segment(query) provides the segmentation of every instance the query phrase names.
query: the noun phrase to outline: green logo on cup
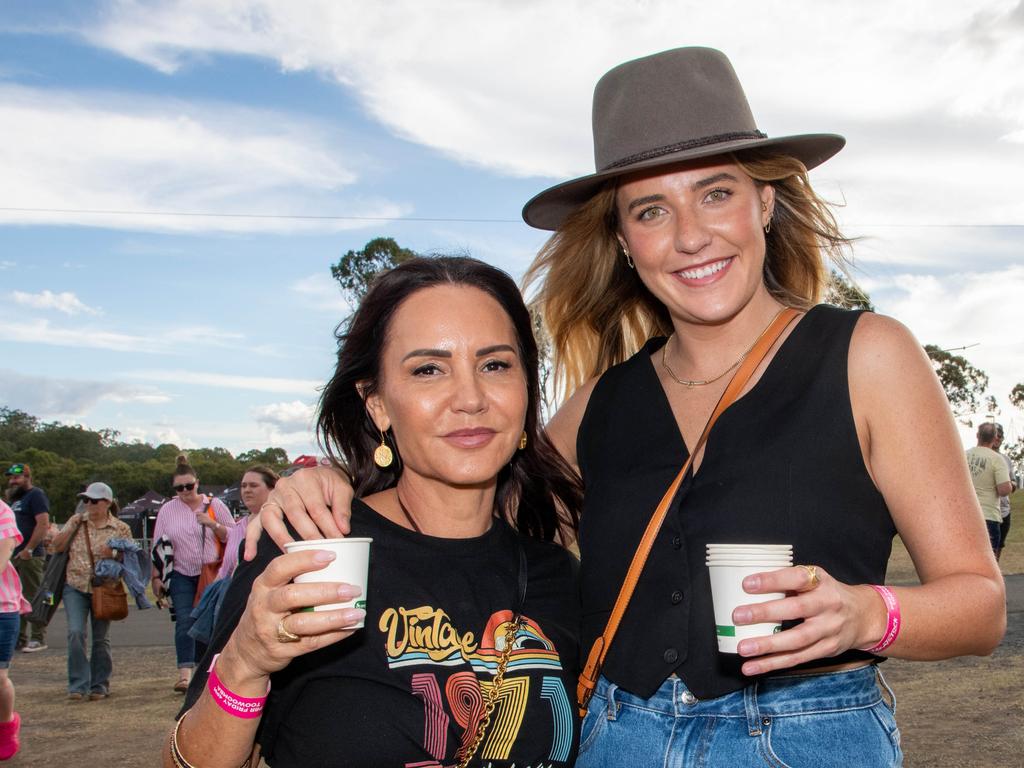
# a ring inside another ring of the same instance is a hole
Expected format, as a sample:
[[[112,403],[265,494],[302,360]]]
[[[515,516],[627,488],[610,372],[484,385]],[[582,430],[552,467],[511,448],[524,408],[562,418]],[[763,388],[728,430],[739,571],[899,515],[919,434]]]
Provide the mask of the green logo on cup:
[[[716,632],[718,636],[732,637],[736,637],[736,630],[735,626],[729,625],[716,625]]]
[[[355,608],[360,609],[365,609],[366,607],[366,601],[364,600],[357,600],[355,603]]]

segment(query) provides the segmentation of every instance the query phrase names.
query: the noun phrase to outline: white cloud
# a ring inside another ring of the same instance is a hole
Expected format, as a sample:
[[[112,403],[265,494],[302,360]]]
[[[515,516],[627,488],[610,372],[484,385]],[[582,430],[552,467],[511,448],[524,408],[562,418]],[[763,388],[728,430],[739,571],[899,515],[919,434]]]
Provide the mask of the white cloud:
[[[0,318],[0,341],[6,341],[45,345],[157,354],[170,354],[174,351],[184,349],[191,345],[216,348],[240,347],[245,338],[244,334],[206,326],[187,326],[143,335],[78,324],[71,326],[61,326],[53,324],[47,319],[14,319],[9,316]]]
[[[399,136],[436,149],[464,162],[512,174],[562,178],[591,170],[589,105],[593,84],[602,72],[623,60],[680,45],[706,44],[727,50],[741,76],[760,124],[770,135],[831,130],[847,134],[851,146],[818,175],[840,182],[849,199],[851,219],[863,225],[898,223],[1013,223],[1024,220],[1024,198],[1017,194],[1015,175],[1005,169],[1024,165],[1024,145],[1002,139],[1024,130],[1024,78],[1010,76],[1024,56],[1024,23],[1018,0],[996,0],[984,4],[929,0],[893,4],[875,0],[823,8],[816,0],[743,5],[740,25],[734,5],[660,0],[625,4],[612,0],[568,0],[558,3],[395,2],[380,4],[271,0],[181,0],[163,3],[117,2],[84,37],[170,74],[184,66],[199,66],[210,51],[275,59],[285,71],[313,70],[335,80],[358,98],[370,114]]]
[[[186,103],[140,95],[42,90],[0,84],[0,224],[72,224],[130,230],[284,232],[334,231],[367,226],[367,222],[316,217],[344,216],[391,217],[408,213],[406,206],[345,192],[356,180],[358,159],[349,160],[329,130],[285,114],[214,103]]]
[[[61,417],[77,417],[87,413],[102,401],[122,403],[163,404],[170,401],[170,397],[156,388],[132,386],[114,382],[24,375],[12,370],[0,370],[0,402],[44,418]]]
[[[304,306],[331,313],[340,321],[352,313],[352,309],[341,293],[338,283],[324,272],[318,272],[296,280],[289,285],[289,290],[305,298]]]
[[[15,290],[11,295],[15,303],[37,309],[53,309],[68,315],[83,313],[94,315],[102,314],[102,309],[91,307],[84,303],[72,292],[66,292],[54,293],[48,289],[37,294],[33,294]]]
[[[1020,362],[1024,357],[1024,338],[1016,331],[1024,325],[1024,304],[1017,299],[1024,290],[1024,264],[991,271],[971,271],[938,275],[898,274],[875,282],[872,287],[872,297],[879,309],[906,324],[923,344],[935,344],[946,349],[969,347],[957,352],[989,375],[990,391],[1004,409],[1008,409],[1008,393],[1013,386],[1024,379]]]
[[[297,400],[288,402],[280,402],[256,407],[251,410],[252,415],[256,422],[270,429],[277,434],[307,433],[311,430],[312,422],[315,412],[315,407],[302,401]]]
[[[323,381],[269,377],[259,377],[225,374],[207,371],[177,370],[140,370],[127,372],[121,375],[131,379],[182,384],[194,384],[213,387],[310,396],[315,396],[317,389],[323,385]]]

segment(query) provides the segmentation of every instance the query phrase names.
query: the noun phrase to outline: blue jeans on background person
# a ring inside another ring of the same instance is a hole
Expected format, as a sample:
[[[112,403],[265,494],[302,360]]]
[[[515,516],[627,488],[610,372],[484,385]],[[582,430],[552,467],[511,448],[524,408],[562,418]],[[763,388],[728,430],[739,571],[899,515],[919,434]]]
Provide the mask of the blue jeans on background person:
[[[990,544],[994,552],[998,551],[1001,547],[1001,522],[992,521],[985,519],[986,526],[990,541]]]
[[[895,699],[874,665],[847,671],[761,678],[740,691],[704,701],[697,699],[678,677],[670,677],[650,699],[638,698],[601,676],[583,722],[577,768],[620,767],[628,754],[630,764],[681,768],[686,765],[707,768],[732,768],[752,766],[772,766],[776,768],[898,768],[903,762],[899,732],[894,717]],[[881,685],[893,701],[892,709],[882,698]]]
[[[86,696],[92,693],[108,694],[112,665],[111,645],[108,636],[110,621],[96,619],[92,616],[91,595],[78,590],[66,583],[62,595],[64,603],[68,628],[67,651],[68,693],[79,693]],[[87,630],[86,624],[91,621],[92,640],[91,654],[87,656],[86,648]]]
[[[13,655],[18,637],[21,620],[19,612],[0,613],[0,669],[8,669]]]
[[[193,603],[200,576],[187,576],[173,571],[167,588],[175,614],[175,625],[174,636],[177,665],[178,669],[194,668],[195,664],[195,640],[188,634],[194,621],[192,617]]]

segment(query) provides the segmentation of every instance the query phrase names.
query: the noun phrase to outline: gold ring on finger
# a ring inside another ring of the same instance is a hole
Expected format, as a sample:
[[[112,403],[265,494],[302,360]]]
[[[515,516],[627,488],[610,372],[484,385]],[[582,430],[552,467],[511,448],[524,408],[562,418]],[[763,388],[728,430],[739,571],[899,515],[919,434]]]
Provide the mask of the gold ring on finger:
[[[808,578],[808,583],[806,589],[810,590],[815,588],[821,583],[817,571],[816,566],[810,565],[798,565],[798,567],[806,571]]]
[[[300,636],[289,631],[284,625],[284,620],[288,617],[284,617],[277,623],[277,641],[283,643],[288,643],[297,642],[301,639]]]

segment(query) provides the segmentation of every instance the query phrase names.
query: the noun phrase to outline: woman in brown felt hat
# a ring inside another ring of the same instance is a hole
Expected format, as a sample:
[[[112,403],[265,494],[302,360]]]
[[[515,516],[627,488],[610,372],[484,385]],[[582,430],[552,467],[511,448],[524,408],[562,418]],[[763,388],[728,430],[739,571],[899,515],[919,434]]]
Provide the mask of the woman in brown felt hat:
[[[533,226],[556,231],[527,274],[555,344],[557,373],[572,395],[546,428],[555,445],[582,473],[586,492],[580,534],[584,654],[602,634],[651,514],[694,446],[735,372],[753,366],[755,345],[771,328],[785,328],[699,448],[660,528],[596,685],[582,726],[579,765],[656,764],[838,766],[901,765],[899,735],[877,665],[886,656],[925,660],[992,652],[1005,628],[1004,589],[988,543],[949,406],[921,346],[904,326],[886,317],[820,305],[830,258],[841,266],[846,240],[806,174],[841,149],[845,140],[828,133],[770,139],[758,130],[731,64],[719,51],[686,47],[625,63],[603,76],[593,98],[596,173],[552,187],[526,204],[523,217]],[[704,550],[708,543],[792,544],[795,565],[745,579],[745,593],[786,593],[786,598],[736,608],[731,624],[782,623],[782,631],[740,641],[737,654],[720,653],[712,603]],[[909,548],[922,584],[892,589],[882,586],[894,534]],[[331,536],[348,525],[327,515],[309,483],[299,488],[318,526]],[[345,495],[333,484],[326,492],[338,517]],[[282,489],[272,500],[296,511],[295,496]]]

